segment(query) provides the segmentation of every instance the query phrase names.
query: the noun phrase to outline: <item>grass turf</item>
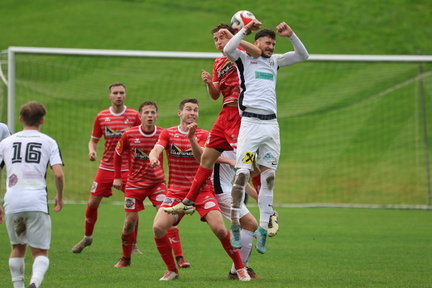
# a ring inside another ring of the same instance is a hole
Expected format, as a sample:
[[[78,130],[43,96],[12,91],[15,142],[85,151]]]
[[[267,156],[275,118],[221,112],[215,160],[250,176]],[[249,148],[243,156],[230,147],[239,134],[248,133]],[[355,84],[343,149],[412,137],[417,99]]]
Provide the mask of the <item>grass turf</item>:
[[[124,217],[121,205],[101,205],[92,245],[79,254],[73,254],[70,249],[82,238],[85,204],[68,204],[61,213],[52,213],[53,229],[52,246],[50,252],[50,266],[42,287],[157,287],[168,285],[172,287],[236,287],[243,285],[254,287],[430,287],[431,249],[430,211],[414,210],[308,208],[278,208],[281,229],[277,237],[269,238],[267,254],[262,255],[253,250],[250,265],[261,278],[248,283],[227,280],[230,260],[206,224],[199,221],[196,215],[185,217],[179,226],[185,256],[192,264],[191,268],[180,270],[180,278],[169,284],[162,283],[158,280],[163,274],[165,267],[155,247],[151,229],[154,211],[151,207],[140,213],[139,247],[145,255],[133,255],[131,267],[121,269],[112,267],[121,255],[120,233]],[[0,277],[0,287],[11,287],[6,258],[10,252],[4,224],[0,228],[1,233],[0,268],[4,277]],[[26,278],[29,282],[31,270],[31,261],[29,253],[26,260]],[[257,207],[251,207],[252,214],[258,215]]]

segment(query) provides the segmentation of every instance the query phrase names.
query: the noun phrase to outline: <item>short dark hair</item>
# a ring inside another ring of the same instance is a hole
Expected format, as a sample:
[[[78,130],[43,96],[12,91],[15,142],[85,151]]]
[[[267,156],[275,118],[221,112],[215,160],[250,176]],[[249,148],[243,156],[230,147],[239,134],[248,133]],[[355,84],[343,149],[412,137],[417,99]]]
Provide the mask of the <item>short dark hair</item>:
[[[179,105],[179,110],[183,110],[184,107],[186,103],[191,103],[199,105],[199,103],[197,99],[195,98],[187,98],[183,100],[182,100]]]
[[[228,29],[234,36],[235,32],[234,29],[229,25],[224,23],[221,23],[211,30],[211,33],[212,35],[222,29]]]
[[[113,87],[122,86],[126,89],[125,85],[119,82],[117,82],[112,84],[109,86],[109,90],[111,93],[111,88]]]
[[[276,39],[276,33],[271,29],[265,29],[261,30],[255,34],[255,40],[259,40],[257,39],[264,37],[269,37],[273,39]]]
[[[35,101],[31,101],[27,103],[22,105],[20,111],[20,115],[25,126],[37,127],[39,126],[41,121],[46,114],[46,110],[43,104],[40,103]]]
[[[139,107],[139,110],[137,110],[141,113],[143,107],[146,106],[155,106],[157,112],[158,112],[158,108],[157,104],[153,101],[147,101],[143,102]]]

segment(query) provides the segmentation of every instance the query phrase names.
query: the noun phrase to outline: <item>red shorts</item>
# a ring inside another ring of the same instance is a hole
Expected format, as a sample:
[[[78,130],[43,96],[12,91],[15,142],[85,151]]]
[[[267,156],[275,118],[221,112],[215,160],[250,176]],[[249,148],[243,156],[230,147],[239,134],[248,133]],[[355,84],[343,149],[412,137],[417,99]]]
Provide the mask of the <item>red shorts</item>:
[[[166,183],[159,183],[152,187],[139,189],[131,189],[125,188],[125,193],[124,212],[137,212],[141,211],[145,209],[143,201],[147,198],[151,201],[154,207],[162,204],[165,198],[166,190]]]
[[[203,219],[208,212],[212,210],[216,210],[220,211],[220,209],[214,191],[209,189],[205,190],[201,190],[199,195],[195,203],[196,207],[196,211],[199,213],[201,221],[205,221]],[[183,200],[185,196],[179,198],[179,195],[172,193],[168,190],[166,197],[161,206],[162,207],[170,207],[174,206]],[[173,226],[177,226],[185,214],[179,214],[176,216],[179,216]]]
[[[112,196],[112,189],[114,178],[114,171],[105,170],[99,168],[96,175],[90,191],[90,194],[96,196],[104,197],[108,198],[108,197]],[[122,171],[121,174],[123,184],[127,182],[128,172],[129,171]],[[124,191],[124,187],[122,190]]]
[[[210,131],[209,138],[206,147],[215,149],[232,150],[237,147],[237,139],[239,132],[241,120],[241,117],[239,113],[238,107],[225,106],[221,111],[216,121]]]

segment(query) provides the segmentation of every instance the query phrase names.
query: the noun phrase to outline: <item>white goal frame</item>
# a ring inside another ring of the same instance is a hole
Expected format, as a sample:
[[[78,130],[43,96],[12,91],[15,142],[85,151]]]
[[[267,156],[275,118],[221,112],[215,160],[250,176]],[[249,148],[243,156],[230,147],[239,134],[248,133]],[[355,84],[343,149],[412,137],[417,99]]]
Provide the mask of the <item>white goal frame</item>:
[[[7,124],[13,134],[15,125],[15,54],[36,54],[59,55],[103,56],[143,57],[154,58],[213,59],[222,55],[218,52],[193,52],[159,51],[123,50],[95,49],[56,48],[36,47],[26,47],[12,46],[7,49],[1,51],[0,56],[0,63],[3,54],[7,54],[8,80],[5,76],[0,66],[0,77],[7,87]],[[307,61],[344,61],[367,62],[432,62],[432,55],[364,55],[324,54],[311,54]]]
[[[15,94],[16,76],[15,72],[16,64],[15,62],[16,54],[34,54],[57,55],[91,56],[124,57],[161,58],[194,59],[214,59],[222,55],[218,52],[192,52],[170,51],[152,51],[130,50],[89,49],[59,48],[33,47],[24,47],[12,46],[0,52],[0,77],[7,87],[7,124],[13,134],[16,119],[15,110],[16,112]],[[423,63],[432,63],[432,55],[370,55],[322,54],[311,54],[308,61],[356,62],[400,62]],[[421,209],[432,209],[432,180],[430,177],[430,166],[428,153],[426,152],[428,192],[428,205],[419,205],[403,207],[399,205],[386,208]],[[421,80],[432,75],[432,71],[423,73],[420,65],[419,74],[411,80],[400,84],[399,86],[403,86],[407,85],[413,81]],[[376,207],[349,204],[347,207],[368,208],[382,208],[381,204]],[[427,110],[423,111],[424,130],[427,130],[426,124]],[[309,204],[309,207],[323,207],[323,204]],[[3,64],[7,64],[7,74],[2,71]],[[427,151],[429,145],[426,138],[424,142]],[[3,59],[5,54],[8,60]],[[336,205],[338,208],[345,205]],[[335,205],[330,203],[331,207]]]

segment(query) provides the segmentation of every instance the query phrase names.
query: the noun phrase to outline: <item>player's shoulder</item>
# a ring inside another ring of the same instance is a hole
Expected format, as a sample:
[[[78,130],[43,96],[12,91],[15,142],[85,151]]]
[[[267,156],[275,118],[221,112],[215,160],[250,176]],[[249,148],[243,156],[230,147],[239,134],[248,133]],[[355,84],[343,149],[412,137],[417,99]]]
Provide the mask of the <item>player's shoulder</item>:
[[[97,113],[97,115],[95,116],[99,117],[104,116],[108,114],[111,114],[110,109],[110,107],[109,107],[107,108],[106,108]]]
[[[125,112],[133,114],[138,114],[139,116],[139,112],[136,110],[127,106],[126,105],[126,109]]]
[[[126,129],[123,134],[127,134],[126,135],[130,134],[139,133],[139,129],[140,125],[136,125],[138,126],[133,126],[129,128]]]
[[[201,134],[208,134],[209,132],[209,131],[202,128],[199,128],[199,126],[196,130],[195,134],[198,134],[196,133]]]

